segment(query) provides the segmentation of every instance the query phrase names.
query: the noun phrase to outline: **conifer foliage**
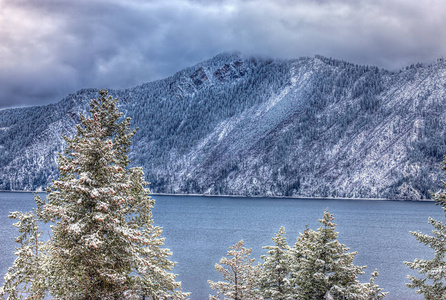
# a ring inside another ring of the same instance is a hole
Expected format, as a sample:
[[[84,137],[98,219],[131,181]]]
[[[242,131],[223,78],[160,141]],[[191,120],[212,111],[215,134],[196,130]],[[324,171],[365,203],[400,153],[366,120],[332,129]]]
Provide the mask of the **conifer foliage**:
[[[445,299],[446,295],[446,263],[445,259],[446,251],[446,226],[442,221],[438,221],[431,217],[427,221],[435,228],[432,231],[433,235],[424,234],[420,231],[412,232],[411,233],[419,242],[431,248],[435,251],[434,257],[430,260],[426,259],[415,259],[414,262],[404,262],[410,269],[417,270],[423,277],[407,276],[411,282],[407,284],[408,287],[415,289],[418,294],[422,294],[427,300],[440,299]],[[446,214],[446,192],[438,192],[432,194],[433,198]],[[443,160],[443,165],[442,170],[446,170],[446,155]],[[446,189],[446,182],[443,182],[443,185]]]
[[[16,250],[17,257],[12,266],[4,277],[5,281],[3,286],[0,290],[0,295],[8,295],[8,299],[21,299],[28,295],[32,295],[32,299],[39,300],[44,298],[47,282],[42,271],[43,258],[42,254],[44,243],[39,240],[42,233],[39,229],[36,215],[32,212],[25,213],[19,212],[11,212],[9,217],[19,221],[13,224],[19,230],[20,236],[15,239],[20,246]]]
[[[315,231],[307,228],[298,238],[295,245],[291,251],[292,261],[290,275],[290,280],[293,287],[292,299],[325,299],[329,298],[336,299],[380,299],[384,298],[386,294],[374,282],[378,272],[375,272],[370,282],[365,284],[358,281],[357,276],[363,274],[363,270],[366,266],[356,266],[352,263],[357,252],[348,252],[349,248],[337,240],[338,232],[335,231],[336,224],[333,222],[334,218],[327,210],[319,221],[322,225]]]
[[[287,299],[291,292],[291,287],[289,279],[290,267],[290,247],[287,243],[285,235],[285,228],[281,227],[273,239],[275,246],[265,246],[262,248],[268,250],[267,254],[261,257],[264,261],[262,265],[262,270],[259,279],[259,288],[263,298],[276,300],[283,299]]]
[[[215,282],[208,280],[208,282],[212,290],[217,290],[216,296],[210,295],[209,300],[228,299],[240,300],[244,299],[248,300],[261,299],[257,286],[257,278],[259,275],[260,270],[259,265],[254,266],[253,264],[255,259],[249,258],[252,251],[251,247],[245,249],[243,239],[228,249],[227,257],[221,258],[220,263],[215,265],[216,271],[222,274],[224,281]]]
[[[129,168],[128,154],[133,136],[137,130],[130,130],[130,118],[122,119],[122,115],[117,108],[117,100],[107,95],[107,91],[100,90],[100,98],[92,100],[90,106],[91,118],[80,116],[81,123],[77,127],[77,134],[72,138],[64,137],[66,144],[64,153],[60,154],[58,165],[60,176],[47,191],[48,195],[40,213],[40,218],[46,222],[53,222],[51,237],[46,246],[47,251],[44,263],[40,269],[46,276],[47,288],[50,294],[59,299],[137,299],[142,296],[151,299],[182,299],[187,295],[181,292],[181,283],[175,281],[175,274],[170,272],[174,265],[168,258],[171,254],[168,249],[163,249],[164,240],[161,236],[162,231],[160,227],[154,226],[151,211],[155,201],[150,197],[142,168]],[[36,201],[43,204],[42,200],[37,196]]]
[[[293,299],[306,300],[380,300],[386,297],[387,293],[375,283],[378,273],[377,269],[373,272],[370,281],[366,283],[359,282],[358,275],[362,275],[366,266],[356,266],[352,263],[357,252],[348,252],[349,248],[337,240],[338,234],[335,230],[334,216],[326,210],[319,221],[321,225],[316,232],[308,228],[297,238],[296,244],[292,248],[287,244],[284,227],[280,228],[273,238],[275,245],[262,247],[267,250],[267,254],[262,256],[263,264],[252,266],[254,259],[247,259],[252,250],[244,248],[242,241],[231,247],[227,254],[233,259],[223,257],[215,267],[218,272],[223,274],[225,281],[216,282],[208,281],[212,289],[218,291],[217,296],[210,296],[210,299],[235,299],[239,300],[250,299],[293,300]]]

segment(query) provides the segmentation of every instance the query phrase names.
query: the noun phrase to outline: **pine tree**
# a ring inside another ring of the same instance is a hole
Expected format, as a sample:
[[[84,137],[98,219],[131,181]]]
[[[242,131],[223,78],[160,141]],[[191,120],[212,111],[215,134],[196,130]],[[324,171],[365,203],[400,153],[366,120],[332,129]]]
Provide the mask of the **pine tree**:
[[[118,100],[108,96],[106,91],[100,90],[100,98],[92,100],[90,106],[91,118],[80,116],[81,122],[77,127],[77,134],[72,138],[64,137],[67,144],[64,153],[59,155],[59,167],[60,176],[47,191],[46,204],[37,194],[36,201],[39,205],[39,216],[43,221],[55,223],[51,227],[52,235],[45,247],[46,253],[35,256],[43,259],[43,264],[31,263],[36,269],[32,276],[39,276],[45,273],[45,286],[52,296],[61,299],[137,299],[141,297],[153,299],[183,299],[187,294],[181,292],[181,283],[175,281],[176,275],[170,272],[175,264],[167,258],[172,254],[168,249],[163,249],[164,240],[161,236],[162,231],[160,227],[154,226],[151,211],[155,202],[150,197],[142,168],[129,168],[128,154],[133,136],[137,130],[130,130],[130,118],[123,119],[116,106]],[[34,249],[30,240],[24,243],[24,250]],[[29,219],[28,215],[18,215],[21,221]],[[35,233],[35,228],[26,232]],[[43,296],[38,293],[36,300]],[[21,267],[22,273],[27,270]]]
[[[417,294],[422,294],[427,299],[446,299],[446,263],[445,259],[446,249],[446,225],[441,222],[431,217],[427,221],[435,228],[432,231],[433,235],[425,234],[419,231],[410,233],[420,242],[431,248],[435,251],[434,257],[429,260],[415,258],[414,262],[405,262],[405,264],[409,266],[410,269],[417,270],[423,277],[408,276],[410,283],[406,284],[409,288],[416,289]],[[436,202],[438,206],[439,204],[446,214],[446,192],[438,192],[431,195]],[[446,170],[446,155],[443,160],[443,165],[442,170]],[[443,185],[446,189],[446,182],[443,182]]]
[[[273,239],[275,246],[265,246],[262,248],[268,250],[267,255],[260,256],[264,261],[262,265],[261,272],[259,278],[259,288],[262,296],[266,299],[272,299],[276,300],[283,299],[289,299],[290,294],[291,294],[289,278],[290,266],[290,258],[289,254],[290,248],[286,240],[284,227],[281,227]]]
[[[257,288],[257,278],[260,272],[259,266],[254,266],[252,265],[255,259],[249,259],[252,249],[245,248],[242,240],[229,248],[227,255],[228,257],[221,258],[220,263],[215,265],[215,268],[217,272],[221,273],[225,281],[214,282],[209,280],[207,280],[212,290],[217,290],[216,296],[209,295],[210,300],[223,299],[246,300],[262,299]]]
[[[367,298],[367,295],[372,295],[373,290],[379,288],[374,284],[374,280],[367,284],[363,284],[358,281],[357,276],[363,274],[363,270],[366,266],[356,266],[352,263],[357,252],[347,252],[350,248],[340,243],[337,239],[338,234],[335,229],[336,224],[332,222],[335,218],[327,210],[319,221],[321,225],[317,231],[307,229],[299,236],[295,245],[291,250],[292,264],[290,275],[290,281],[293,288],[292,295],[292,299],[297,299],[320,300],[328,298],[339,299],[382,299],[386,294],[378,292],[379,296],[374,298]]]
[[[369,283],[362,284],[362,288],[361,295],[363,295],[363,297],[359,299],[372,300],[380,300],[384,298],[385,298],[388,293],[389,292],[383,292],[383,289],[378,286],[375,282],[379,274],[378,270],[376,268],[375,270],[371,275],[371,277]]]
[[[21,246],[16,249],[17,258],[4,277],[5,281],[3,286],[0,290],[0,296],[7,296],[7,300],[24,299],[33,299],[37,300],[44,299],[47,283],[43,272],[44,268],[42,265],[44,261],[42,253],[43,252],[44,244],[40,239],[42,233],[39,228],[37,222],[37,216],[32,212],[25,213],[19,212],[13,212],[8,216],[19,221],[13,224],[19,230],[20,236],[14,239]]]

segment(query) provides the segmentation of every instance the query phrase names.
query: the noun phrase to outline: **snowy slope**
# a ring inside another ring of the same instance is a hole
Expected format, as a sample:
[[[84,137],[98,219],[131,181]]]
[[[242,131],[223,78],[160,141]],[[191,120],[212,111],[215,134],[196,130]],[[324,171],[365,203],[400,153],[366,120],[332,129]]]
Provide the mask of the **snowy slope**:
[[[153,192],[299,196],[372,197],[399,199],[421,199],[429,197],[429,190],[435,191],[440,188],[442,155],[446,153],[445,110],[446,63],[440,60],[429,66],[419,64],[410,66],[398,72],[391,72],[374,67],[356,65],[319,56],[286,61],[245,57],[237,53],[225,53],[176,74],[171,77],[125,90],[114,90],[109,93],[119,97],[121,109],[139,130],[135,137],[131,155],[133,165],[142,165]],[[87,113],[89,100],[97,96],[97,90],[89,89],[70,95],[56,105],[0,111],[0,189],[13,190],[32,190],[45,187],[57,174],[55,161],[63,146],[62,134],[72,135],[80,112]]]

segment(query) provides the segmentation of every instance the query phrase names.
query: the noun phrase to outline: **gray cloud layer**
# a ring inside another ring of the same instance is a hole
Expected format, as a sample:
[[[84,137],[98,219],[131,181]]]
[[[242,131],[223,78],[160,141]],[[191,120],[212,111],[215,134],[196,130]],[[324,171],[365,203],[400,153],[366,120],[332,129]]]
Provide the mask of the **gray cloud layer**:
[[[155,0],[151,1],[127,0],[69,0],[0,0],[0,107],[43,104],[57,101],[69,93],[85,87],[124,88],[170,75],[179,70],[224,51],[238,50],[245,54],[289,58],[319,54],[351,61],[356,63],[376,65],[390,69],[396,69],[415,62],[431,62],[444,55],[446,48],[446,4],[441,0],[348,0],[260,0],[256,1],[204,0]]]

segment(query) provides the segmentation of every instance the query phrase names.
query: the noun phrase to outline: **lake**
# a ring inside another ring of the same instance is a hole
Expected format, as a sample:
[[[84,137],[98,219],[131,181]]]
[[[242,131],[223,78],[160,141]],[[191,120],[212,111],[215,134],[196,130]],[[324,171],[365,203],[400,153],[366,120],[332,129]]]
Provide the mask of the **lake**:
[[[288,244],[293,245],[299,233],[304,231],[306,225],[315,230],[320,226],[318,222],[327,208],[334,214],[340,241],[358,253],[354,261],[355,265],[367,265],[366,274],[361,277],[361,282],[367,282],[375,267],[381,273],[376,283],[391,293],[385,299],[424,299],[405,286],[407,274],[415,275],[404,265],[402,261],[412,261],[416,258],[429,258],[433,256],[433,250],[418,243],[409,231],[421,231],[429,234],[433,228],[426,222],[430,216],[440,220],[444,220],[444,214],[441,208],[430,202],[375,201],[262,198],[177,196],[155,195],[156,202],[153,214],[155,224],[162,227],[166,247],[174,251],[171,259],[178,262],[174,270],[182,284],[184,291],[192,292],[190,299],[205,300],[211,292],[207,283],[208,279],[215,281],[221,280],[220,276],[214,269],[214,265],[227,253],[228,247],[243,239],[246,247],[253,248],[252,256],[259,262],[261,256],[267,252],[261,246],[272,245],[272,238],[282,225],[286,228]],[[34,206],[33,195],[29,193],[15,193],[1,192],[0,197],[0,233],[2,237],[0,262],[1,284],[3,283],[3,276],[14,260],[14,237],[18,235],[13,225],[13,220],[8,219],[8,211],[30,211]]]

